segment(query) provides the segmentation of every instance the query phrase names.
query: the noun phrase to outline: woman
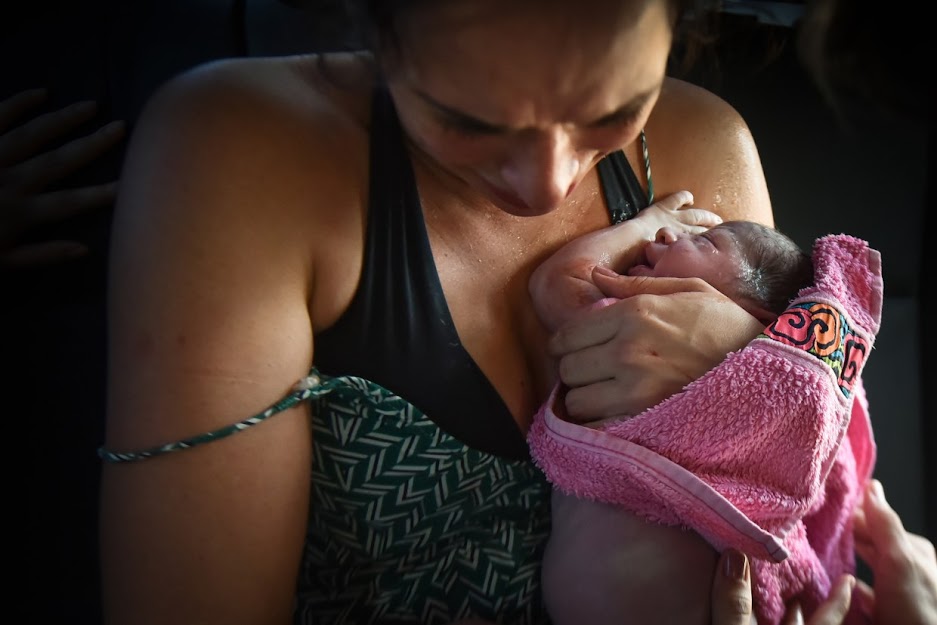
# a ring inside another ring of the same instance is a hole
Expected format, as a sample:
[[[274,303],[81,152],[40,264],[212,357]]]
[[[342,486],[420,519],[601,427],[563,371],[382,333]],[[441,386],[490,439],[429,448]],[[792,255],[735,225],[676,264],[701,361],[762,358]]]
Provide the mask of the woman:
[[[102,484],[102,552],[105,610],[109,622],[326,623],[410,622],[447,623],[470,617],[516,623],[545,622],[537,577],[548,524],[547,486],[528,460],[523,433],[558,374],[570,388],[566,409],[583,423],[665,398],[755,336],[762,325],[725,297],[696,281],[676,281],[677,297],[632,297],[568,325],[551,339],[536,319],[526,290],[531,271],[563,243],[642,209],[652,196],[685,188],[722,218],[773,223],[759,156],[746,125],[729,105],[697,87],[664,77],[675,27],[684,5],[667,0],[591,0],[585,3],[452,0],[448,2],[371,2],[375,53],[226,61],[197,69],[171,82],[151,101],[132,139],[119,194],[112,256],[109,406],[105,459],[147,461],[105,465]],[[225,438],[176,453],[131,454],[204,432]],[[278,405],[229,435],[232,424],[263,411],[304,379],[293,399],[317,399]]]

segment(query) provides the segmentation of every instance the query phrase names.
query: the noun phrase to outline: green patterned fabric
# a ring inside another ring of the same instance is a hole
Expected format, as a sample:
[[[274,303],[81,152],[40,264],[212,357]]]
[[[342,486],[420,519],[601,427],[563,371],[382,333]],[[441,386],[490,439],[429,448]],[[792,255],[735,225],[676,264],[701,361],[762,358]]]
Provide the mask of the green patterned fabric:
[[[540,593],[540,562],[550,527],[549,485],[532,462],[511,461],[470,448],[446,433],[411,404],[376,384],[357,377],[327,377],[314,369],[292,392],[261,413],[223,428],[145,450],[122,452],[99,449],[99,456],[107,462],[134,462],[214,442],[256,426],[304,400],[312,403],[313,440],[312,493],[309,525],[297,592],[294,621],[301,625],[446,624],[471,616],[512,625],[548,624]]]
[[[319,375],[313,399],[313,440],[312,497],[309,529],[297,597],[296,622],[304,624],[343,624],[396,623],[445,624],[473,615],[500,623],[533,624],[548,623],[540,596],[540,560],[549,529],[549,485],[531,462],[510,461],[469,448],[448,435],[412,405],[376,384],[355,377],[329,377]]]

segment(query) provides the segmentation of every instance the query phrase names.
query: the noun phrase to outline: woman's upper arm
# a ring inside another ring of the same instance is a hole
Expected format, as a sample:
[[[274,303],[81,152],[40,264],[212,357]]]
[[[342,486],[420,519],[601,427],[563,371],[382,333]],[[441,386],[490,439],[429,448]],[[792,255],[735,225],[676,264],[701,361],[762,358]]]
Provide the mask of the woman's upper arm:
[[[700,87],[672,78],[667,82],[647,127],[648,146],[651,154],[651,167],[657,195],[662,196],[679,189],[689,189],[694,195],[694,205],[714,211],[725,220],[746,219],[774,226],[774,219],[766,179],[756,144],[749,127],[737,111],[720,97]]]
[[[106,447],[118,451],[146,448],[228,425],[257,413],[285,395],[293,382],[305,374],[312,360],[312,338],[307,302],[312,267],[288,214],[279,208],[285,200],[276,183],[277,128],[258,128],[249,120],[263,107],[220,70],[216,76],[184,77],[164,88],[149,105],[132,140],[122,178],[113,232],[109,302],[109,367]],[[101,536],[105,611],[109,622],[287,623],[289,618],[307,515],[311,445],[306,407],[297,407],[228,438],[136,463],[103,466]]]

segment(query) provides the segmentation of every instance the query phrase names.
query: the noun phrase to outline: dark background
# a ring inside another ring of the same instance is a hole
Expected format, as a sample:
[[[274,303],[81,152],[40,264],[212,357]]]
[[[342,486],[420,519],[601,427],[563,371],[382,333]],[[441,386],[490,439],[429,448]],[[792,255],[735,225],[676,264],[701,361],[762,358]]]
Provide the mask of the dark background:
[[[721,18],[719,41],[685,77],[722,95],[745,116],[758,144],[773,199],[777,225],[808,249],[817,236],[842,231],[866,239],[883,254],[886,291],[882,328],[865,373],[879,455],[876,473],[908,528],[937,540],[935,398],[924,390],[934,387],[935,309],[922,295],[936,284],[925,268],[924,240],[935,222],[934,127],[858,107],[843,116],[823,99],[798,58],[792,39],[798,27],[798,3],[751,2],[730,3]],[[0,342],[4,368],[1,406],[12,463],[6,472],[9,496],[4,507],[15,592],[9,593],[11,612],[18,623],[99,623],[96,529],[98,463],[94,450],[103,441],[105,312],[104,307],[109,209],[35,232],[37,240],[52,236],[80,239],[92,248],[89,257],[58,266],[0,273]],[[46,112],[85,98],[99,101],[100,115],[74,136],[89,132],[113,119],[125,119],[130,129],[151,92],[174,74],[208,60],[231,56],[284,54],[343,47],[349,35],[337,1],[219,0],[66,1],[0,8],[0,100],[26,88],[50,87]],[[64,187],[115,180],[119,172],[122,148],[63,182]],[[932,81],[934,65],[923,65],[922,80]]]

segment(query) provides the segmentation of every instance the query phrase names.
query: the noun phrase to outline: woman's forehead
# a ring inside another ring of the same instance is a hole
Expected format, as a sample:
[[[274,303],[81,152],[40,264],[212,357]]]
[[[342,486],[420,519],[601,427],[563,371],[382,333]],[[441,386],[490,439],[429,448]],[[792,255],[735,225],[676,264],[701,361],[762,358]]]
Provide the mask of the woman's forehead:
[[[471,2],[456,0],[416,11],[399,23],[397,49],[390,52],[389,75],[418,86],[425,94],[448,107],[500,125],[520,126],[544,121],[579,121],[599,118],[648,93],[656,93],[665,72],[672,36],[668,0],[591,0],[584,3],[558,2]]]

